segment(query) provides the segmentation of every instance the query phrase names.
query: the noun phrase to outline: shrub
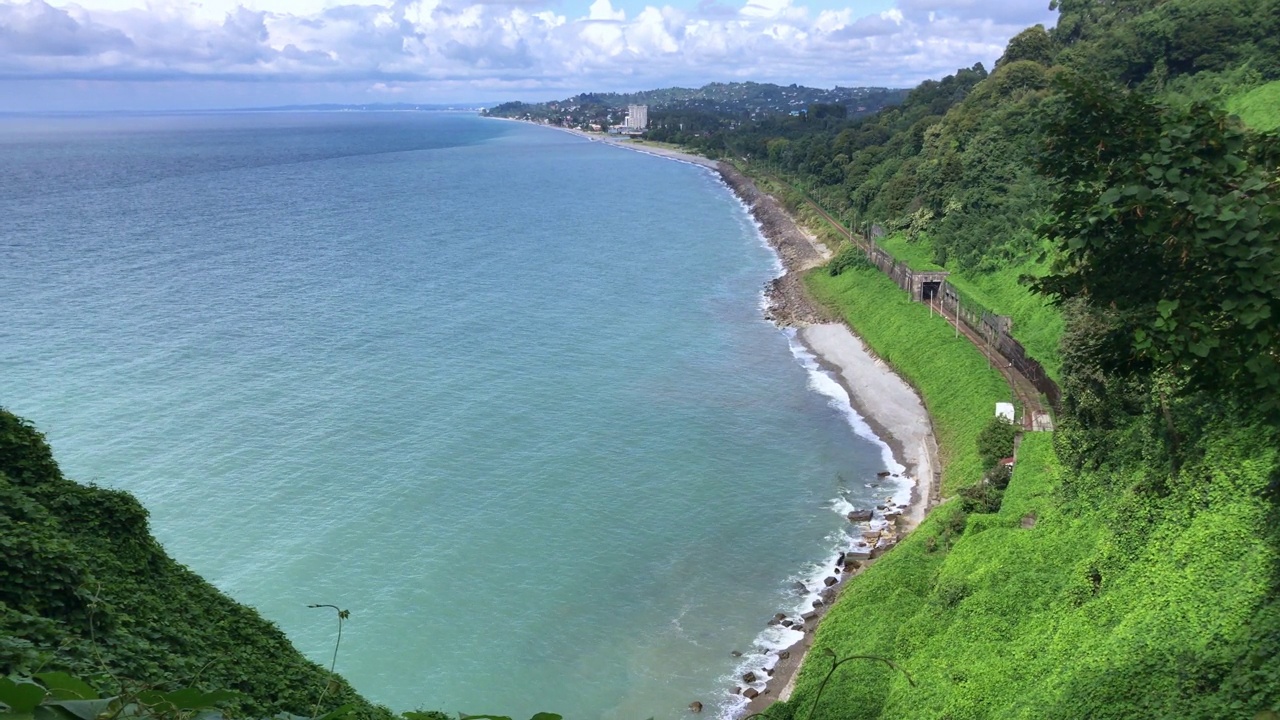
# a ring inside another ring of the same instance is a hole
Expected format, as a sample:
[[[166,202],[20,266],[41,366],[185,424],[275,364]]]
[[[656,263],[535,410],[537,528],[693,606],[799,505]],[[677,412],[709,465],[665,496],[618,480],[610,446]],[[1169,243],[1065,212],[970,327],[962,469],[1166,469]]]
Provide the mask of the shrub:
[[[1014,444],[1018,431],[1018,427],[997,416],[991,418],[978,436],[977,445],[979,456],[985,469],[990,469],[994,467],[1003,459],[1012,455],[1014,451]]]
[[[860,248],[852,244],[844,244],[827,266],[829,276],[837,276],[848,270],[870,268],[871,263],[864,251]]]

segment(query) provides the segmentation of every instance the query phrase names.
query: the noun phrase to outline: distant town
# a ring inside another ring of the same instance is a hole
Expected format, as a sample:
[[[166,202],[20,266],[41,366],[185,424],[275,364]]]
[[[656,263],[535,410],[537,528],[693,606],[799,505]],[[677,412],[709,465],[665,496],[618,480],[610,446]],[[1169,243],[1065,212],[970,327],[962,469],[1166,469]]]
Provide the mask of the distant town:
[[[804,116],[817,107],[826,115],[853,117],[873,113],[884,107],[899,103],[906,95],[908,90],[878,87],[836,88],[828,89],[746,82],[742,83],[712,83],[696,89],[675,87],[632,93],[584,93],[563,100],[540,103],[507,102],[482,111],[487,116],[519,119],[567,128],[624,135],[668,138],[678,135],[704,135],[735,128],[743,123],[769,116]]]

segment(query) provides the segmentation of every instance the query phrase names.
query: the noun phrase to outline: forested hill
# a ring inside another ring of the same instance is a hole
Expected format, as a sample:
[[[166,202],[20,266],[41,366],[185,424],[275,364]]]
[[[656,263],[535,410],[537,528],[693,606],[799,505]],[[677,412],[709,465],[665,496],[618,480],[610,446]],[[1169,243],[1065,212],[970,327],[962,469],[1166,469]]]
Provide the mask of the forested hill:
[[[841,213],[852,212],[903,231],[908,241],[926,248],[921,254],[950,269],[984,271],[1040,253],[1035,227],[1048,217],[1048,181],[1037,172],[1041,132],[1039,123],[1055,77],[1066,70],[1184,105],[1197,101],[1234,110],[1256,110],[1260,127],[1274,127],[1266,117],[1277,114],[1275,93],[1258,96],[1253,104],[1232,104],[1233,99],[1280,77],[1280,2],[1274,0],[1060,0],[1058,24],[1051,31],[1036,25],[1013,38],[990,74],[980,64],[913,89],[902,103],[872,116],[853,119],[769,117],[701,137],[688,137],[686,143],[709,154],[748,158],[815,184]]]
[[[877,87],[837,87],[830,89],[748,82],[710,83],[700,88],[675,87],[631,93],[583,93],[563,100],[540,103],[509,102],[485,110],[486,115],[544,122],[554,125],[587,129],[593,124],[603,127],[621,123],[630,104],[648,105],[651,134],[655,139],[682,141],[736,126],[754,118],[782,115],[807,115],[816,110],[820,114],[856,117],[872,113],[901,100],[907,90]]]
[[[920,390],[933,416],[945,462],[944,501],[912,535],[851,583],[820,627],[790,699],[764,713],[771,720],[885,718],[1181,718],[1275,720],[1280,717],[1280,137],[1280,6],[1276,0],[1061,0],[1056,28],[1031,27],[1013,38],[992,70],[978,65],[917,87],[901,104],[864,118],[766,118],[688,141],[709,155],[730,159],[772,187],[820,233],[842,244],[831,267],[809,274],[806,285]],[[862,229],[872,222],[889,231],[875,241],[899,261],[918,269],[946,270],[963,299],[1013,317],[1013,332],[1060,384],[1062,400],[1055,433],[1024,433],[1009,479],[977,430],[1006,392],[992,392],[985,360],[927,308],[913,302],[828,225],[830,216]]]

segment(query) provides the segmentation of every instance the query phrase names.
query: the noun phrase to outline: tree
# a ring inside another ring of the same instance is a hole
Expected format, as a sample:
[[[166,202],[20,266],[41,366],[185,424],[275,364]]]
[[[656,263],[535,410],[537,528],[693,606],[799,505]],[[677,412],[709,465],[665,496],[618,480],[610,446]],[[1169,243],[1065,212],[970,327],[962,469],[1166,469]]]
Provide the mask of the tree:
[[[1028,60],[1048,66],[1053,64],[1053,59],[1058,49],[1048,32],[1042,24],[1038,24],[1021,32],[1010,40],[1003,55],[996,63],[997,68],[1013,62]]]
[[[1078,298],[1108,320],[1109,336],[1097,345],[1101,367],[1118,373],[1167,372],[1190,389],[1226,389],[1252,397],[1268,408],[1280,410],[1280,144],[1275,135],[1254,135],[1220,111],[1201,104],[1181,108],[1158,104],[1143,95],[1064,74],[1058,81],[1062,95],[1049,116],[1041,168],[1053,184],[1052,218],[1041,230],[1056,248],[1053,272],[1035,283],[1035,289],[1062,301]]]

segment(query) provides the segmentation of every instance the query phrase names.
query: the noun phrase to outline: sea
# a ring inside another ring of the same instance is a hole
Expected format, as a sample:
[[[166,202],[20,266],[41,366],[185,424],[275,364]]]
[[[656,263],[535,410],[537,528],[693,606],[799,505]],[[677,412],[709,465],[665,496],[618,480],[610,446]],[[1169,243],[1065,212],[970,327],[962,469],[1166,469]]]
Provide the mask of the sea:
[[[0,117],[0,404],[45,432],[67,477],[133,492],[150,511],[151,529],[172,556],[279,625],[306,656],[328,665],[337,639],[333,605],[349,610],[335,667],[368,698],[391,707],[527,717],[540,710],[586,720],[686,718],[692,700],[724,719],[742,712],[732,688],[800,634],[765,624],[777,612],[798,613],[813,601],[797,585],[817,586],[848,539],[847,509],[908,489],[877,484],[876,473],[897,467],[834,381],[789,333],[764,320],[762,288],[781,268],[746,209],[711,170],[541,127],[458,112],[111,115]]]

